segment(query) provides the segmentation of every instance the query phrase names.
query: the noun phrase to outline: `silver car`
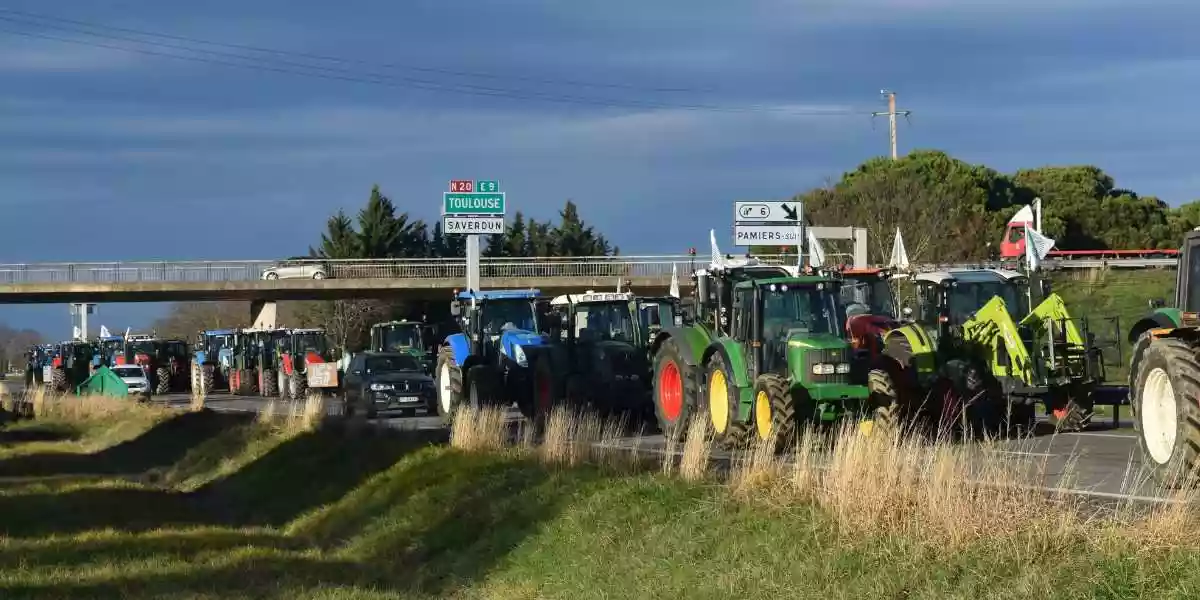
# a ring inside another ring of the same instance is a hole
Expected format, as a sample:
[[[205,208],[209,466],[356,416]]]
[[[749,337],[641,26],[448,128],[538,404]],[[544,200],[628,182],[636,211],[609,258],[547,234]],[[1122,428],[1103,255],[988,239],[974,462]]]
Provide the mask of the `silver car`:
[[[300,257],[294,257],[279,262],[265,269],[261,277],[266,280],[291,279],[324,279],[330,276],[328,265],[319,259]]]
[[[129,395],[145,399],[149,399],[151,392],[150,381],[142,367],[134,365],[118,365],[111,368],[112,372],[121,379],[128,387]]]

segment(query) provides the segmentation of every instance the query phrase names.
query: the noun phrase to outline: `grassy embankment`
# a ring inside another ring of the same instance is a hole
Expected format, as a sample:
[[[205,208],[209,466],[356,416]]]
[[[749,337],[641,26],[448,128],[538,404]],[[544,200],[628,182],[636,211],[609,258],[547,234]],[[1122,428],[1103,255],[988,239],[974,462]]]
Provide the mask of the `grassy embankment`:
[[[965,483],[965,450],[845,435],[829,457],[808,437],[795,463],[786,466],[762,451],[732,465],[726,479],[712,472],[703,442],[678,447],[679,461],[593,443],[615,437],[614,429],[556,414],[538,445],[511,430],[496,413],[465,414],[451,433],[453,448],[439,445],[444,432],[387,431],[332,423],[317,427],[314,410],[298,417],[264,418],[199,411],[175,411],[93,398],[40,401],[39,418],[0,430],[0,598],[674,598],[809,597],[848,598],[1033,598],[1197,597],[1200,587],[1195,514],[1174,504],[1137,517],[1126,513],[1103,519],[1070,497],[1049,497],[1016,487],[1037,465],[993,459],[974,474],[987,485]]]

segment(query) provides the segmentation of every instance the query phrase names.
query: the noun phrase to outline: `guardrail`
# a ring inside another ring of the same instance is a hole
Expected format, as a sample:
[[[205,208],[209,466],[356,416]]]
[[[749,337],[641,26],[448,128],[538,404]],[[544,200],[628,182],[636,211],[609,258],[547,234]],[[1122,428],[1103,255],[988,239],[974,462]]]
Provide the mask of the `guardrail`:
[[[262,260],[228,261],[170,261],[0,264],[0,285],[63,283],[139,283],[253,281],[262,280],[268,268],[284,265],[324,266],[324,276],[343,279],[384,278],[421,279],[466,278],[466,260],[461,258],[445,259],[414,259],[266,261]],[[684,283],[693,268],[708,264],[708,256],[668,255],[662,256],[487,258],[480,259],[481,276],[486,278],[631,277],[669,276],[675,270]],[[1051,269],[1120,267],[1135,268],[1176,266],[1176,259],[1122,259],[1102,260],[1082,259],[1045,261],[1045,266]],[[795,264],[795,255],[760,257],[765,262]]]

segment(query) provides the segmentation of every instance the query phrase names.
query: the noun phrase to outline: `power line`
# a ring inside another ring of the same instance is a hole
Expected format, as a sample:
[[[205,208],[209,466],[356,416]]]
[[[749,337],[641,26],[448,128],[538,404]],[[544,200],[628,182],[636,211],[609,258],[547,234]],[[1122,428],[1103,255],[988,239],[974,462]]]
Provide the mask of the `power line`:
[[[456,76],[506,80],[516,80],[553,85],[566,85],[584,87],[623,89],[661,93],[692,93],[715,90],[711,88],[644,87],[625,84],[605,82],[591,82],[578,80],[538,78],[516,75],[500,75],[475,71],[466,71],[393,63],[378,63],[356,59],[249,45],[212,41],[198,38],[102,24],[94,22],[58,17],[12,9],[0,8],[0,12],[60,23],[69,23],[95,29],[124,32],[139,35],[186,42],[190,43],[286,56],[290,56],[349,64],[356,64],[390,69],[407,70]]]
[[[189,56],[171,52],[103,43],[28,31],[0,28],[0,32],[27,37],[223,66],[383,86],[514,99],[539,100],[551,102],[621,108],[660,109],[739,113],[776,113],[803,116],[842,116],[862,113],[845,109],[818,110],[756,105],[731,106],[604,98],[489,86],[457,82],[447,82],[325,66],[204,49],[90,31],[77,28],[36,22],[0,15],[0,21],[86,35],[110,41],[128,42],[158,48],[198,54],[203,56]],[[191,42],[277,53],[286,56],[311,56],[315,58],[365,64],[373,63],[333,57],[326,57],[214,42],[129,29],[143,35],[183,39]],[[0,9],[0,13],[21,13],[8,9]],[[233,59],[246,62],[233,62],[224,59]]]

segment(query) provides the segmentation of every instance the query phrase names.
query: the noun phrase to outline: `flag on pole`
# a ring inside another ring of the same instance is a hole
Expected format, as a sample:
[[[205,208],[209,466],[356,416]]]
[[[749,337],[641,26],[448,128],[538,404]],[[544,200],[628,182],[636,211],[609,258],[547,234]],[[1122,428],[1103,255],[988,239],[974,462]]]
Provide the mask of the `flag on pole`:
[[[823,249],[818,239],[811,228],[807,228],[807,239],[809,247],[809,266],[815,269],[824,265],[825,255]]]
[[[713,265],[719,265],[723,264],[722,258],[715,234],[715,230],[710,229],[711,257],[711,261]]]
[[[81,340],[82,332],[79,326],[73,326],[73,340]]]
[[[676,298],[680,298],[679,280],[678,279],[676,266],[673,262],[672,267],[672,273],[669,290],[669,296]]]
[[[904,270],[909,268],[910,264],[899,227],[897,226],[890,258],[888,266],[894,268]]]
[[[110,331],[102,324],[100,328],[99,336],[103,338],[111,337]]]
[[[1031,272],[1036,270],[1039,264],[1048,254],[1055,244],[1055,240],[1043,235],[1036,229],[1026,223],[1025,228],[1025,244],[1027,264]]]

